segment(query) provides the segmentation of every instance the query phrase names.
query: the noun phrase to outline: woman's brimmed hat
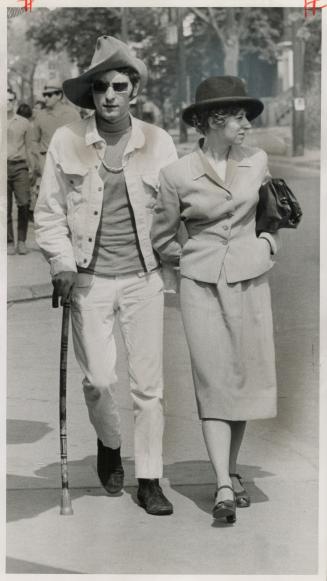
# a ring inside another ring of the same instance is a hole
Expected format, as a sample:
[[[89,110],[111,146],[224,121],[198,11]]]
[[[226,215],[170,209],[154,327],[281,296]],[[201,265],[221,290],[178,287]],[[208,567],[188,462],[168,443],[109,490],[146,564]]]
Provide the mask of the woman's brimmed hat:
[[[245,109],[247,117],[249,121],[260,115],[264,108],[263,103],[259,100],[251,97],[247,95],[245,86],[242,80],[233,76],[217,76],[211,77],[200,83],[196,90],[195,103],[189,106],[183,110],[182,115],[183,121],[189,125],[194,126],[194,117],[196,113],[205,110],[209,110],[218,107],[222,107],[230,105],[235,105]]]
[[[121,41],[111,36],[102,36],[97,39],[95,51],[90,66],[87,71],[78,77],[66,80],[63,84],[64,95],[73,103],[78,106],[84,108],[94,109],[95,107],[93,100],[91,86],[94,77],[100,73],[123,68],[130,68],[136,71],[140,77],[140,91],[147,81],[147,69],[145,64],[139,59],[134,56],[127,45]]]

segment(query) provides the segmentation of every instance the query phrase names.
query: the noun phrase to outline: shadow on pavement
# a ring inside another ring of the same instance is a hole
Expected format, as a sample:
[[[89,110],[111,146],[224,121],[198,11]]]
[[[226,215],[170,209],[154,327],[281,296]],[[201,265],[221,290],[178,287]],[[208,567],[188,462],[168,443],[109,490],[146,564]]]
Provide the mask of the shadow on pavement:
[[[72,574],[79,574],[79,571],[75,571],[57,568],[43,565],[36,563],[13,558],[8,557],[6,560],[6,574],[18,573],[22,573],[29,574],[33,573],[48,574],[61,574],[65,573]]]
[[[41,439],[46,436],[50,432],[54,430],[45,423],[46,422],[32,421],[11,419],[7,419],[7,445],[23,444],[22,443],[26,444],[33,443]]]
[[[7,522],[33,518],[59,505],[61,492],[60,463],[56,462],[43,467],[35,472],[35,476],[7,475]],[[178,462],[164,466],[164,478],[168,479],[171,488],[190,499],[204,512],[211,513],[215,484],[215,480],[210,461],[195,461]],[[81,460],[68,462],[70,490],[72,502],[83,496],[109,496],[100,485],[77,485],[78,474],[91,472],[91,477],[97,483],[96,468],[96,456],[90,455]],[[258,466],[239,465],[239,470],[244,477],[245,482],[253,503],[267,502],[268,498],[260,488],[253,481],[257,479],[272,476],[273,474],[263,470]],[[131,498],[137,503],[136,494],[137,481],[134,476],[134,461],[123,458],[126,488],[131,488]],[[37,502],[33,501],[34,492],[38,492]],[[208,487],[212,487],[212,494],[208,492]]]
[[[200,462],[193,461],[189,462],[183,462],[164,467],[171,473],[171,478],[166,474],[170,481],[171,488],[182,494],[197,505],[200,510],[211,514],[216,487],[215,478],[209,478],[203,481],[201,484],[192,482],[192,478],[188,478],[185,485],[185,478],[183,484],[177,484],[173,482],[174,475],[186,468],[188,473],[193,470],[196,474],[201,464],[201,472],[204,474],[213,474],[210,462]],[[267,502],[269,498],[258,486],[254,481],[256,479],[273,476],[274,474],[270,472],[264,471],[258,466],[239,465],[238,470],[243,475],[246,488],[250,495],[252,504]],[[212,491],[208,494],[208,486],[212,487]]]

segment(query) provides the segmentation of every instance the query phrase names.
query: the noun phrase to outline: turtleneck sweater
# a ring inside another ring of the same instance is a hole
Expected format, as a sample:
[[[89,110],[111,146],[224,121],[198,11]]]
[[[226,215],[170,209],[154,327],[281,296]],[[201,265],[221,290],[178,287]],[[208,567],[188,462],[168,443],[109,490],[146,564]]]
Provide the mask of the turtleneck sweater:
[[[94,248],[93,257],[87,269],[79,268],[79,272],[86,272],[102,276],[118,276],[145,270],[139,248],[134,217],[128,194],[122,165],[123,155],[131,133],[130,117],[128,115],[114,123],[108,123],[98,117],[97,126],[100,136],[105,140],[107,144],[103,161],[99,173],[104,185],[102,211]]]

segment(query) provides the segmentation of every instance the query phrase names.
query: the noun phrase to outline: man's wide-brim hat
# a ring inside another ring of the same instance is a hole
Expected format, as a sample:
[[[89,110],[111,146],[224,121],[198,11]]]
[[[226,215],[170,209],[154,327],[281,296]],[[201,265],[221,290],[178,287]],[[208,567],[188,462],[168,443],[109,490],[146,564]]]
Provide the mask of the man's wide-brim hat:
[[[147,69],[144,63],[139,59],[134,56],[128,46],[118,39],[108,36],[102,36],[97,39],[95,52],[88,70],[78,77],[66,80],[63,84],[63,89],[66,96],[71,102],[80,107],[85,108],[94,109],[95,107],[93,100],[91,86],[93,80],[96,75],[111,70],[115,70],[123,68],[130,68],[134,70],[139,74],[140,80],[140,91],[147,81]]]
[[[182,113],[182,117],[185,123],[194,127],[195,121],[194,117],[197,112],[232,105],[239,106],[245,109],[248,120],[251,121],[263,111],[264,107],[263,103],[258,99],[250,97],[246,91],[245,85],[241,79],[233,76],[217,76],[208,78],[197,87],[195,99],[195,103],[185,108]]]

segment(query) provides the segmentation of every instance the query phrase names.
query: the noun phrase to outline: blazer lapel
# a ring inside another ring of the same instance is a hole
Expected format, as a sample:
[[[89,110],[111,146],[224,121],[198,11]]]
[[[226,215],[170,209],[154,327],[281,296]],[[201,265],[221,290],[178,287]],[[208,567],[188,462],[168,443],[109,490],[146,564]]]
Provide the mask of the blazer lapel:
[[[224,182],[216,172],[203,153],[199,147],[194,153],[193,166],[193,178],[196,179],[204,175],[205,175],[215,183],[224,189],[227,189],[226,183]]]
[[[252,165],[251,160],[246,155],[242,147],[238,146],[232,146],[228,158],[226,171],[225,182],[221,179],[205,156],[199,145],[193,153],[193,158],[191,164],[193,175],[193,179],[196,179],[204,175],[205,175],[215,183],[224,189],[230,192],[231,185],[239,171],[239,167],[251,167]]]

